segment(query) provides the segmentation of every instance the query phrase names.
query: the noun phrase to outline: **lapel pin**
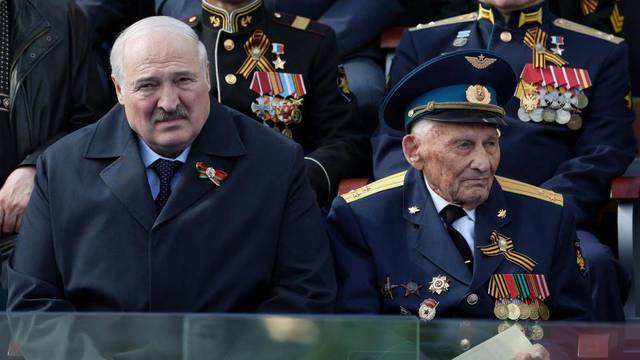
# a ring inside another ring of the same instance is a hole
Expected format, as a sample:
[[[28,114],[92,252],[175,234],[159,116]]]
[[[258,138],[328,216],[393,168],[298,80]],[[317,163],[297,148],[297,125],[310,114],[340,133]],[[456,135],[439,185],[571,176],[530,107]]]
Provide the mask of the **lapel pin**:
[[[507,210],[505,209],[500,209],[497,214],[498,217],[502,219],[505,219],[507,215]]]
[[[420,212],[422,210],[416,206],[411,206],[413,207],[408,208],[409,213],[412,215],[414,215]]]
[[[419,298],[421,297],[420,292],[420,288],[424,287],[423,286],[423,285],[415,283],[414,281],[411,281],[406,284],[402,284],[401,286],[405,289],[404,297],[408,297],[410,295],[415,295]]]
[[[228,174],[224,171],[220,170],[216,170],[215,168],[209,166],[204,162],[196,162],[196,167],[198,174],[199,178],[208,179],[217,186],[221,186],[221,183],[227,178]]]
[[[392,290],[398,287],[398,285],[396,285],[392,284],[389,276],[387,276],[384,283],[382,287],[382,293],[384,298],[388,298],[392,300],[394,299],[393,295]]]
[[[440,275],[436,276],[435,275],[429,283],[429,290],[433,293],[440,294],[445,292],[448,291],[450,285],[449,284],[449,280],[446,276]]]

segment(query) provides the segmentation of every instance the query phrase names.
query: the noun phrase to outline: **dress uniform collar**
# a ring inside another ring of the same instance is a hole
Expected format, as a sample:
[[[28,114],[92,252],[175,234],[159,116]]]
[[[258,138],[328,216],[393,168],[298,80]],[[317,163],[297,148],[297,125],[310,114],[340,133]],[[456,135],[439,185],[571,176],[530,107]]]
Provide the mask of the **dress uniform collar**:
[[[509,27],[516,27],[520,28],[524,27],[540,25],[543,23],[543,16],[548,13],[548,8],[546,2],[543,2],[521,10],[513,12],[511,16],[506,20],[501,13],[490,5],[483,3],[479,3],[478,15],[477,17],[478,21],[488,21],[493,24],[500,24]]]
[[[233,33],[255,28],[256,24],[259,24],[265,15],[263,0],[254,0],[248,4],[229,13],[225,10],[214,6],[202,0],[203,16],[203,22],[215,30],[224,30]]]

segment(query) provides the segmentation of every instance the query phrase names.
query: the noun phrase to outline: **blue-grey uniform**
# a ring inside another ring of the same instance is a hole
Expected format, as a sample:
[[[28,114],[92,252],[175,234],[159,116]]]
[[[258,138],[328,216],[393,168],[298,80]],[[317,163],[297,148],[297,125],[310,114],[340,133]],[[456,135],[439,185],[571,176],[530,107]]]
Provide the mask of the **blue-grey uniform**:
[[[460,49],[490,49],[504,56],[521,78],[516,95],[505,105],[507,125],[502,132],[502,161],[497,173],[564,194],[566,204],[572,208],[579,228],[578,236],[583,243],[585,256],[590,266],[596,318],[610,320],[623,319],[622,305],[626,290],[621,291],[618,284],[628,285],[622,270],[606,246],[602,245],[588,230],[592,228],[597,211],[608,197],[611,178],[623,173],[633,158],[636,148],[631,125],[627,48],[622,39],[558,18],[548,11],[548,4],[544,3],[513,13],[507,20],[496,10],[482,3],[477,12],[416,27],[405,33],[398,47],[390,75],[392,85],[418,65],[441,54]],[[402,156],[400,145],[401,132],[394,132],[381,121],[378,134],[373,140],[375,178],[380,178],[404,169],[407,165]]]

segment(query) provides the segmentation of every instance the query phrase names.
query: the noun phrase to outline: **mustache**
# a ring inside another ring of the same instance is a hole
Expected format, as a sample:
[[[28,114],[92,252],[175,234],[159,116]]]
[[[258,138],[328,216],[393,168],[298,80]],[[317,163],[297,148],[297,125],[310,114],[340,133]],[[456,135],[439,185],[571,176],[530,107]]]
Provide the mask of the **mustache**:
[[[184,105],[180,104],[176,108],[176,110],[172,112],[168,112],[160,108],[156,108],[153,114],[151,119],[153,123],[177,119],[185,119],[189,120],[190,116],[189,112]]]

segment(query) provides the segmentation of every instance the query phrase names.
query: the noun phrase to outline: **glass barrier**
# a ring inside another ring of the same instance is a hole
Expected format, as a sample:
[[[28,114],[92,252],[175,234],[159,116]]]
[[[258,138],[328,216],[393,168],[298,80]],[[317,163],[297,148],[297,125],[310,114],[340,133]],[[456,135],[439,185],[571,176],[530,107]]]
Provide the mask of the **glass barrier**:
[[[470,320],[443,320],[423,321],[407,316],[295,316],[273,315],[197,314],[34,314],[22,313],[9,315],[0,321],[0,346],[7,359],[44,359],[48,360],[97,359],[178,359],[191,360],[208,359],[326,359],[369,360],[450,359],[466,354],[480,344],[514,325],[533,343],[540,343],[550,352],[552,359],[640,359],[640,322],[616,324],[573,323],[521,321],[513,322]]]

